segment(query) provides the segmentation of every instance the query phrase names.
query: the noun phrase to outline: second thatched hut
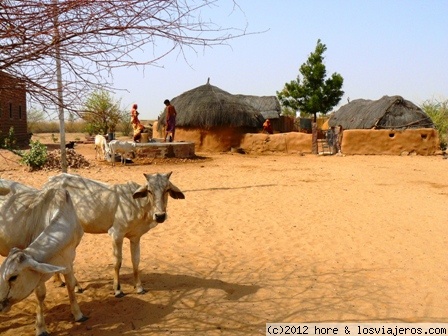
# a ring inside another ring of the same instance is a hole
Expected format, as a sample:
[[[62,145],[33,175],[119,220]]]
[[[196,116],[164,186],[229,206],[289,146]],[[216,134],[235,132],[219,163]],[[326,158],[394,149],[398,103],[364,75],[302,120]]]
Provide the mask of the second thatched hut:
[[[416,105],[400,96],[384,96],[378,100],[372,100],[358,99],[348,103],[332,114],[328,122],[330,127],[336,127],[341,126],[343,130],[342,147],[342,152],[346,154],[396,154],[413,153],[421,155],[433,155],[439,148],[439,141],[437,132],[432,121],[428,115]]]
[[[239,147],[241,140],[245,133],[254,133],[259,132],[264,121],[264,117],[259,110],[250,104],[240,95],[233,95],[213,85],[211,85],[208,80],[206,84],[185,92],[171,100],[177,111],[175,141],[190,141],[196,143],[196,150],[215,151],[227,151],[234,147]],[[163,112],[158,119],[157,128],[159,136],[163,136],[163,131],[166,124],[165,119],[165,112]]]

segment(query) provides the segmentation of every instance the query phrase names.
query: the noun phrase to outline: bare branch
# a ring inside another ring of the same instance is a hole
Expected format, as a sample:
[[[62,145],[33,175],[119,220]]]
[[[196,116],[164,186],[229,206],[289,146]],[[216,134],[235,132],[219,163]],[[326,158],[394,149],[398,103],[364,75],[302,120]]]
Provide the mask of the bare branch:
[[[94,90],[112,90],[113,84],[112,69],[120,67],[143,66],[159,66],[158,62],[171,53],[177,50],[187,61],[186,50],[226,45],[232,40],[252,33],[247,32],[247,21],[242,28],[230,27],[222,27],[206,17],[219,7],[220,0],[129,0],[125,1],[103,0],[61,0],[57,2],[50,0],[1,0],[0,5],[0,69],[23,80],[33,101],[45,106],[57,106],[57,97],[55,59],[55,43],[58,43],[63,73],[64,108],[75,113],[86,94]],[[228,0],[233,4],[231,15],[238,12],[244,14],[235,0]],[[55,38],[55,22],[57,22],[58,38]],[[152,53],[144,53],[148,46],[152,47]]]

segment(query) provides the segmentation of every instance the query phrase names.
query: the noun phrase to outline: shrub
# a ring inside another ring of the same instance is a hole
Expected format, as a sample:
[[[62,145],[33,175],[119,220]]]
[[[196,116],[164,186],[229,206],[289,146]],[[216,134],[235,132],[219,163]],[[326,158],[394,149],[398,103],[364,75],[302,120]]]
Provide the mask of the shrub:
[[[430,117],[434,124],[437,131],[438,131],[439,135],[440,142],[440,146],[442,150],[446,150],[448,145],[448,100],[442,102],[438,102],[433,100],[428,100],[423,103],[421,107],[424,112]]]
[[[13,127],[10,127],[9,131],[7,136],[2,136],[1,131],[0,134],[0,148],[8,149],[9,150],[14,151],[17,147],[16,139],[14,129]]]
[[[47,160],[47,147],[41,143],[37,139],[36,141],[30,140],[30,151],[21,153],[21,158],[20,162],[30,167],[30,170],[36,170],[41,169]]]

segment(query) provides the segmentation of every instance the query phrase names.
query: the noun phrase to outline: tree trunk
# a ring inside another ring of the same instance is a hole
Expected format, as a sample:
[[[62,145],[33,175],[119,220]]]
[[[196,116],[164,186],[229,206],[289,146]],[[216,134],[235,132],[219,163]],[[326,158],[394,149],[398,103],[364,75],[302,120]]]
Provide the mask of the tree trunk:
[[[318,135],[317,123],[318,122],[314,121],[312,123],[312,154],[318,154],[318,143],[317,139]]]

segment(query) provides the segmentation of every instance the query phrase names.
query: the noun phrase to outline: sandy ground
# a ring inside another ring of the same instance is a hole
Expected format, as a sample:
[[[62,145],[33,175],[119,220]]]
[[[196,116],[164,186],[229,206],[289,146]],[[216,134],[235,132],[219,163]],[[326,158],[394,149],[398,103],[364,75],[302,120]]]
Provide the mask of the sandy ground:
[[[74,148],[93,163],[92,168],[69,171],[109,183],[120,183],[131,180],[144,184],[143,173],[174,171],[170,180],[185,193],[186,200],[169,200],[169,219],[142,237],[141,268],[143,285],[148,291],[145,295],[134,294],[128,241],[125,242],[122,281],[125,297],[118,299],[113,296],[111,244],[109,236],[85,234],[79,247],[75,265],[77,277],[86,290],[77,296],[82,310],[90,319],[83,323],[74,323],[70,312],[66,290],[47,282],[46,321],[52,335],[264,335],[265,322],[448,322],[448,237],[447,214],[448,188],[447,175],[448,161],[439,156],[345,156],[283,155],[253,156],[238,154],[199,154],[207,159],[181,164],[168,162],[145,165],[111,166],[95,161],[93,145],[78,145]],[[0,335],[34,334],[35,296],[31,295],[5,315],[0,315]],[[0,157],[0,177],[39,187],[55,172],[27,172],[2,150]]]

